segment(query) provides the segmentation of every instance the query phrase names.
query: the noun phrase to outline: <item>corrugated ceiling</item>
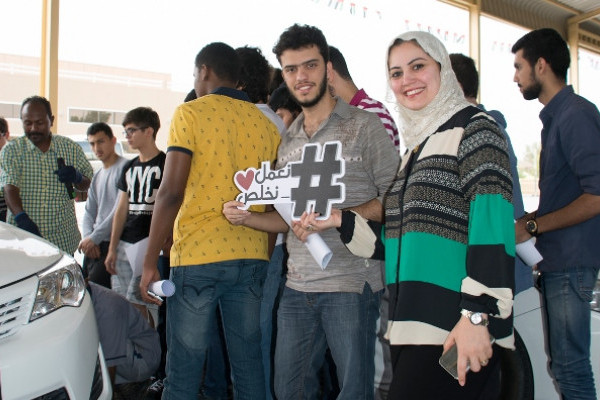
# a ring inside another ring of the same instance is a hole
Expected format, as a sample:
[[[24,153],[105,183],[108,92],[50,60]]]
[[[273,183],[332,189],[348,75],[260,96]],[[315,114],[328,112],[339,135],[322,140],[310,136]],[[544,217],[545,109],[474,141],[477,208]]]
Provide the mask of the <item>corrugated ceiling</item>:
[[[512,22],[530,29],[536,29],[544,27],[552,27],[562,34],[566,39],[567,35],[567,22],[569,18],[591,12],[595,12],[595,17],[580,23],[580,43],[590,49],[600,53],[600,1],[596,0],[481,0],[481,12],[508,21]]]

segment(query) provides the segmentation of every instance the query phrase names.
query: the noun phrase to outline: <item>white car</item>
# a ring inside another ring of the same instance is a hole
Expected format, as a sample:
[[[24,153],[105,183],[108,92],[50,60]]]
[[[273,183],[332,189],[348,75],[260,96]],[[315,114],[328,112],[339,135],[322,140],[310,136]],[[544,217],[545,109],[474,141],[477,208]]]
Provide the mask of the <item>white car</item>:
[[[515,351],[502,350],[501,361],[502,375],[502,387],[500,399],[513,400],[560,400],[560,396],[556,386],[550,374],[548,350],[544,332],[543,319],[543,310],[539,293],[536,288],[532,287],[516,295],[514,305]],[[600,285],[597,285],[594,297],[597,301],[592,301],[591,308],[591,361],[595,379],[596,389],[600,391]]]
[[[110,399],[112,395],[110,380],[100,346],[93,307],[83,279],[80,266],[70,257],[45,240],[13,226],[0,222],[0,398],[4,400],[37,399]]]

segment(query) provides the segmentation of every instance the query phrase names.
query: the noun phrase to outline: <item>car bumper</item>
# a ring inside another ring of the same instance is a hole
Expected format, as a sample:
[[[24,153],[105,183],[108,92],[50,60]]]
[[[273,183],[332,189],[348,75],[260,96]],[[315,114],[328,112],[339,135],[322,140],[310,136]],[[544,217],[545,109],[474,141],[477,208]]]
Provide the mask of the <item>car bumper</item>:
[[[70,399],[110,399],[112,395],[110,380],[99,343],[95,317],[89,295],[86,294],[80,307],[63,307],[20,328],[17,333],[0,341],[0,377],[1,399],[6,400],[32,399],[49,394],[47,398],[59,397],[58,393],[65,391]]]

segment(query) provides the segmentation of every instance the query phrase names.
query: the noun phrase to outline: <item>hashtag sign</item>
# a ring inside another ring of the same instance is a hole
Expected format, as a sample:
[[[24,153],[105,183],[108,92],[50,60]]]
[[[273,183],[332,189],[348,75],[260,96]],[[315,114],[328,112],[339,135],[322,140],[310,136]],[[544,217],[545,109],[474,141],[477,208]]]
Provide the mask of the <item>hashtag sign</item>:
[[[294,204],[293,211],[293,219],[298,219],[304,211],[310,212],[311,208],[323,216],[329,215],[333,203],[342,203],[345,198],[345,185],[336,181],[345,174],[345,165],[341,153],[341,142],[326,142],[321,155],[321,144],[305,144],[301,162],[291,164],[291,176],[299,178],[298,187],[291,189],[291,199]]]

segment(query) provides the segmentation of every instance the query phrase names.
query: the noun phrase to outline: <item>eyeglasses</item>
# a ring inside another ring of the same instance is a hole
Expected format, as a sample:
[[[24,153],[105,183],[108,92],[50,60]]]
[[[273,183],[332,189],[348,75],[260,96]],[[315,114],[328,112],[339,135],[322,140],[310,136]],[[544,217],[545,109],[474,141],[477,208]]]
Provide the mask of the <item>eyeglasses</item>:
[[[140,131],[149,128],[147,127],[141,127],[133,128],[135,127],[131,127],[126,129],[123,131],[124,138],[125,136],[126,138],[133,135],[136,131]]]

